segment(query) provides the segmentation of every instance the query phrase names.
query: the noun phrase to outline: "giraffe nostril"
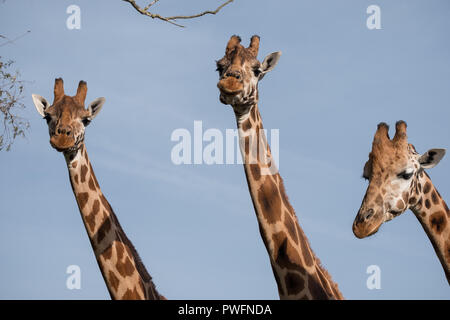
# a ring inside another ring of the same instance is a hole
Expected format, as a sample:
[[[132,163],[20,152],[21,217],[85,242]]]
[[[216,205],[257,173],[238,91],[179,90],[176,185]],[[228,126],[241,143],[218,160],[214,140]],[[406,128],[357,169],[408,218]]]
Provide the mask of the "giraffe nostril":
[[[227,72],[225,76],[228,77],[232,77],[238,80],[242,79],[241,78],[241,76],[240,72],[236,71],[230,71],[228,72]]]
[[[61,132],[60,128],[58,128],[57,131],[58,134],[62,133]]]
[[[374,212],[374,210],[372,209],[370,209],[365,213],[364,218],[366,220],[373,216]]]

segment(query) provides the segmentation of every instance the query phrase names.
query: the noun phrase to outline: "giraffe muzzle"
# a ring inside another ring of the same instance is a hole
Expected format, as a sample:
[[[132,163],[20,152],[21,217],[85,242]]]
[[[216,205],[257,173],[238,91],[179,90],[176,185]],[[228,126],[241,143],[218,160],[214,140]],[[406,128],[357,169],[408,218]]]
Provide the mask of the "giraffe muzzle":
[[[50,138],[50,142],[51,146],[57,150],[57,151],[62,152],[66,150],[70,149],[74,147],[76,141],[72,133],[66,134],[69,132],[63,132],[65,133],[56,134],[51,136]]]
[[[371,208],[366,210],[360,210],[355,218],[352,228],[354,235],[358,238],[365,238],[370,236],[376,233],[384,221],[383,214],[374,210],[375,209]]]
[[[230,76],[223,79],[219,81],[217,85],[222,94],[229,95],[236,95],[242,92],[243,92],[244,88],[243,83],[235,77]]]

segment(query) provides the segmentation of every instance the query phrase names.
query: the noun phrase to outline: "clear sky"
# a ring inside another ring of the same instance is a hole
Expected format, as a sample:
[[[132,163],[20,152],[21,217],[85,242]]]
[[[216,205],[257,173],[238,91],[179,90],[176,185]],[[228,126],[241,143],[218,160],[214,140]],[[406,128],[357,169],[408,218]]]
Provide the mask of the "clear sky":
[[[260,82],[260,107],[265,129],[280,129],[280,172],[284,179],[288,195],[315,252],[348,299],[450,299],[450,290],[440,263],[425,233],[410,210],[382,227],[378,234],[363,240],[354,238],[351,226],[368,185],[361,177],[377,124],[382,121],[393,125],[399,119],[407,121],[409,140],[421,152],[434,148],[449,148],[450,54],[450,4],[447,0],[419,1],[308,0],[296,1],[236,0],[217,15],[186,21],[185,29],[139,15],[129,4],[119,0],[87,1],[8,1],[0,2],[0,33],[12,39],[31,29],[31,34],[0,48],[0,56],[14,60],[27,84],[24,101],[27,107],[22,114],[32,123],[26,139],[18,139],[11,151],[0,153],[0,299],[105,299],[109,297],[93,254],[71,189],[64,157],[50,147],[46,122],[36,112],[31,99],[31,93],[38,93],[52,102],[54,78],[63,76],[66,93],[74,96],[79,79],[88,82],[87,103],[100,96],[107,97],[102,111],[86,130],[86,146],[100,185],[129,237],[136,247],[161,293],[170,299],[276,299],[278,295],[267,254],[263,245],[241,165],[173,165],[170,156],[174,143],[169,139],[174,129],[183,128],[193,132],[194,120],[202,121],[203,128],[235,129],[235,120],[231,108],[219,102],[215,61],[222,57],[229,37],[238,33],[246,45],[253,34],[261,35],[260,60],[269,53],[281,50],[283,54],[277,67]],[[216,7],[221,1],[188,1],[162,0],[157,7],[162,14],[192,13]],[[448,157],[428,172],[441,195],[450,202],[450,161]],[[381,31],[366,28],[367,7],[373,3],[381,7]],[[81,269],[81,290],[67,290],[66,267],[77,264]],[[72,3],[81,7],[81,30],[68,30],[66,8]],[[368,290],[366,268],[377,264],[381,270],[381,290]]]

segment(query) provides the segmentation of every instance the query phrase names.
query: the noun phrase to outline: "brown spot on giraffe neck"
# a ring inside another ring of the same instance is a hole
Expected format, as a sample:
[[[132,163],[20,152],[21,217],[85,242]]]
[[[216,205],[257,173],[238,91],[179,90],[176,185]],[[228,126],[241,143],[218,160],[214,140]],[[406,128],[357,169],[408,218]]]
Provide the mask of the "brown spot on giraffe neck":
[[[275,261],[279,267],[294,270],[300,270],[304,272],[304,268],[301,265],[301,260],[299,255],[297,251],[289,242],[286,236],[282,231],[278,233],[274,234],[272,238],[274,247],[275,255]]]
[[[285,211],[284,218],[284,222],[289,235],[292,240],[297,244],[298,244],[298,238],[295,224],[290,216],[289,212]]]
[[[252,124],[249,118],[247,118],[242,124],[241,126],[242,130],[247,131],[250,129],[251,129],[252,125]]]
[[[249,136],[245,136],[244,139],[244,151],[245,153],[244,158],[246,162],[249,161],[248,156],[250,152],[250,140]]]
[[[305,287],[305,280],[296,273],[291,272],[287,272],[286,276],[285,277],[285,282],[288,296],[289,295],[295,295],[301,292]]]
[[[77,198],[80,209],[83,209],[87,202],[89,198],[89,196],[87,192],[82,192],[78,194],[77,195],[76,199]]]
[[[88,171],[88,167],[87,166],[83,164],[81,167],[80,177],[81,179],[81,183],[84,183],[86,180],[86,175]]]
[[[102,252],[100,256],[104,258],[106,260],[110,260],[112,258],[113,248],[114,243],[112,244]]]
[[[126,257],[125,262],[118,260],[116,264],[116,267],[121,276],[124,277],[133,275],[135,269],[129,257]]]
[[[110,232],[111,228],[111,220],[108,218],[106,218],[100,227],[97,232],[97,242],[100,243],[101,243],[108,233]]]
[[[121,245],[116,246],[117,259],[120,260],[122,260],[124,253],[124,247],[121,243]]]
[[[261,177],[260,168],[258,164],[249,164],[250,172],[252,176],[252,177],[255,181],[259,181]]]
[[[426,194],[430,192],[431,188],[431,184],[428,180],[425,184],[424,188],[423,189],[423,193]]]
[[[75,184],[78,184],[79,182],[79,178],[78,174],[76,174],[74,175],[74,179],[73,179]]]
[[[98,199],[95,199],[93,203],[92,210],[90,214],[86,215],[86,222],[88,225],[91,232],[94,232],[95,227],[96,223],[95,222],[97,213],[98,214],[100,206],[100,203]]]
[[[116,291],[117,291],[120,281],[119,283],[119,280],[111,270],[110,270],[108,274],[108,280],[111,285],[112,288]]]
[[[280,197],[277,186],[275,184],[272,180],[270,176],[266,176],[264,182],[258,192],[257,198],[258,202],[261,207],[262,214],[267,223],[272,224],[280,221],[281,217],[281,202]]]
[[[431,203],[429,199],[426,199],[425,202],[425,207],[428,209],[432,208],[431,207]]]
[[[139,294],[135,287],[133,290],[127,289],[125,293],[122,297],[122,300],[141,300],[142,298]]]
[[[72,168],[76,168],[78,163],[77,161],[73,161],[71,164]]]
[[[438,205],[439,203],[439,198],[437,193],[436,190],[433,190],[431,196],[431,197],[433,204]]]
[[[90,176],[88,185],[90,189],[90,190],[95,191],[96,191],[96,189],[93,178],[91,177],[93,176]]]
[[[443,211],[439,211],[434,213],[430,216],[429,220],[431,228],[438,234],[441,234],[442,232],[445,228],[447,223],[446,215]]]

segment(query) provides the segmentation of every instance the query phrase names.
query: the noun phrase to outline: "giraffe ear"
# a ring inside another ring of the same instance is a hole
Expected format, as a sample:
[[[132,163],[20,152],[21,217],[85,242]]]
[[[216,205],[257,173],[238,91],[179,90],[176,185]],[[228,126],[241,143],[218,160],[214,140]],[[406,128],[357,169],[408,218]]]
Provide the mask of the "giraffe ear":
[[[447,150],[443,149],[430,149],[419,158],[419,163],[421,164],[422,168],[427,169],[432,168],[437,165],[444,156]]]
[[[278,62],[281,55],[281,51],[280,51],[269,54],[270,55],[266,56],[262,63],[261,68],[262,73],[261,71],[260,79],[262,79],[266,73],[267,73],[273,69],[276,65]]]
[[[32,94],[32,98],[35,106],[39,114],[43,117],[45,117],[45,111],[50,105],[47,101],[46,99],[41,96],[36,94]]]
[[[100,111],[105,101],[105,98],[101,97],[96,99],[92,102],[91,102],[88,108],[89,114],[90,112],[89,121],[90,121],[95,118]]]

